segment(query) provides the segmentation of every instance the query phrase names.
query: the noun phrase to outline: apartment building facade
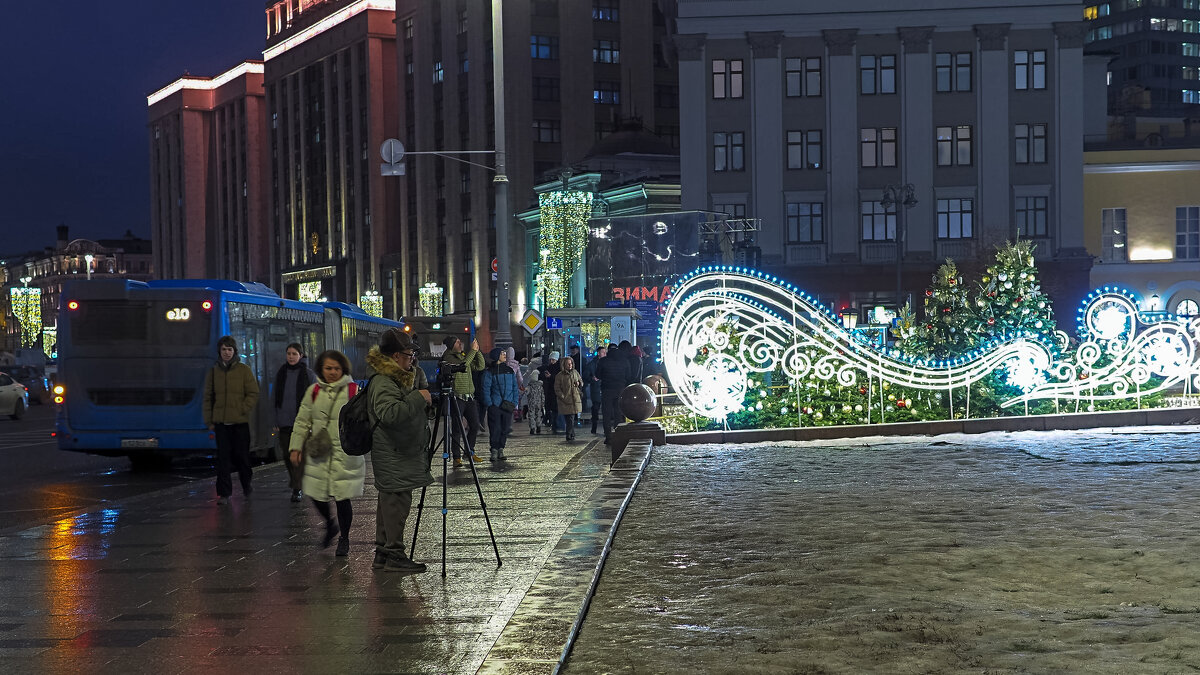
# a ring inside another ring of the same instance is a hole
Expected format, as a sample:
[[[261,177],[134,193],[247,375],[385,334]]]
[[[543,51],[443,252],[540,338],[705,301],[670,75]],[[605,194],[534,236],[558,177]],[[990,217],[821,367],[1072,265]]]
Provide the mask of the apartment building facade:
[[[264,190],[266,184],[263,64],[259,61],[246,61],[214,77],[184,76],[147,96],[151,199],[151,237],[153,244],[153,267],[158,278],[224,278],[268,283],[270,278],[267,257]]]
[[[985,265],[999,243],[1019,237],[1035,240],[1044,286],[1069,307],[1086,292],[1091,259],[1084,247],[1082,216],[1083,43],[1086,28],[1079,3],[1068,0],[996,2],[859,0],[836,7],[774,0],[727,3],[680,0],[677,38],[680,78],[683,209],[715,210],[758,220],[762,266],[839,306],[894,306],[928,286],[933,271],[947,257],[969,270]],[[897,298],[897,266],[903,281]]]
[[[394,303],[407,313],[420,314],[418,288],[431,281],[444,289],[446,313],[471,313],[482,332],[481,343],[499,319],[497,279],[493,279],[490,262],[497,256],[494,158],[487,154],[455,154],[464,151],[491,151],[495,146],[492,3],[445,0],[398,0],[396,35],[400,79],[399,137],[410,151],[445,154],[408,156],[400,203],[400,247],[384,262]],[[660,0],[506,0],[503,4],[504,106],[506,159],[510,213],[519,213],[537,204],[534,186],[584,158],[597,141],[616,130],[619,120],[638,116],[644,127],[678,145],[678,81],[670,56],[669,21],[673,3]],[[525,247],[523,226],[510,216],[508,249],[512,260],[505,261],[512,307],[506,314],[514,322],[532,303]]]

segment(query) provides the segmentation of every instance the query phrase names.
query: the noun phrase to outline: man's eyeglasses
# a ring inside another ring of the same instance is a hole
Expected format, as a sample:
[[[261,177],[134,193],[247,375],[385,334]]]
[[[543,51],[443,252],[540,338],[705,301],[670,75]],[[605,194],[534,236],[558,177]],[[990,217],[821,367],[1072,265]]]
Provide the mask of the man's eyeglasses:
[[[419,353],[416,351],[401,351],[397,354],[407,357],[411,359],[415,359]]]

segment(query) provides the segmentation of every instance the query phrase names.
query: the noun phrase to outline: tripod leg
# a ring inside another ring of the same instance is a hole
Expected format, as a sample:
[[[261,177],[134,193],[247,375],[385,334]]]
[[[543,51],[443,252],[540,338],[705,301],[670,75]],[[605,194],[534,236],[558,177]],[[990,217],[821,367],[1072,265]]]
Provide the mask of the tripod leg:
[[[419,502],[418,502],[416,518],[414,524],[411,544],[409,548],[409,558],[412,559],[415,554],[415,550],[420,523],[426,491],[426,487],[422,487]]]
[[[470,466],[472,475],[482,511],[496,557],[499,568],[502,564],[494,534],[487,511],[481,487],[476,469],[473,461],[467,461]],[[463,432],[464,452],[473,455],[475,450],[471,445],[468,439],[467,430],[465,421],[460,416],[458,419],[463,428]]]

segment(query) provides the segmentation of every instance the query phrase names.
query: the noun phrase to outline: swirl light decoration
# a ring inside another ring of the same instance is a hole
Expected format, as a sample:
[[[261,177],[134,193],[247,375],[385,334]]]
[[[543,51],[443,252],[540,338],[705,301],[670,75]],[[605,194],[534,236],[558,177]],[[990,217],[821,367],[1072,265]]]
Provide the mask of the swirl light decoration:
[[[895,349],[881,349],[856,339],[831,311],[789,283],[761,272],[736,267],[712,266],[699,269],[678,281],[663,316],[660,348],[667,374],[683,404],[697,414],[717,419],[742,409],[750,376],[780,369],[793,382],[812,376],[848,387],[863,377],[923,390],[950,390],[967,386],[996,371],[1006,371],[1009,382],[1026,388],[1039,386],[1054,363],[1048,348],[1032,336],[1011,335],[956,359],[934,361],[910,357]],[[736,353],[729,353],[731,331],[741,339]]]
[[[1078,312],[1078,332],[1082,340],[1071,359],[1054,365],[1047,380],[1002,405],[1007,407],[1023,401],[1051,398],[1072,400],[1076,402],[1090,401],[1119,400],[1161,392],[1181,385],[1200,388],[1200,317],[1182,317],[1161,313],[1140,313],[1137,296],[1128,290],[1106,287],[1092,292],[1085,300]]]

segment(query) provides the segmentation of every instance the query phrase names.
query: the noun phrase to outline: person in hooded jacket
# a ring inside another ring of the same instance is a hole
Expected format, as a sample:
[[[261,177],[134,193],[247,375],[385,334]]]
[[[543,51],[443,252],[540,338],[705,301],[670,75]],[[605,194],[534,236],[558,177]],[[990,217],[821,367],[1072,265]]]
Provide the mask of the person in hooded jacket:
[[[372,465],[378,497],[375,558],[371,567],[390,572],[413,573],[426,571],[426,565],[411,560],[406,554],[403,540],[405,523],[411,509],[413,490],[432,484],[434,480],[430,471],[429,428],[426,410],[432,400],[424,371],[416,365],[418,349],[408,334],[393,328],[382,334],[380,345],[369,350],[366,361],[378,376],[371,379],[367,391],[370,408],[369,418],[376,426],[372,439]]]
[[[290,438],[297,413],[306,391],[317,378],[304,359],[302,344],[292,343],[285,348],[285,364],[280,367],[275,378],[274,387],[275,429],[278,447],[288,472],[292,502],[302,501],[302,489],[303,467],[293,462],[290,450]]]
[[[349,552],[349,535],[353,514],[351,499],[362,496],[366,472],[365,457],[348,455],[342,450],[339,429],[340,411],[356,392],[357,387],[351,378],[349,361],[345,355],[335,350],[326,350],[316,358],[320,379],[306,389],[294,424],[289,453],[293,464],[303,467],[303,489],[324,521],[326,529],[321,547],[328,547],[336,534],[341,533],[335,555],[346,556]],[[329,504],[332,500],[336,505],[337,517],[335,523]]]
[[[232,493],[231,466],[237,469],[244,496],[249,499],[253,491],[251,485],[252,472],[249,451],[250,439],[249,418],[258,401],[259,389],[257,381],[251,369],[238,358],[236,340],[227,334],[218,339],[218,361],[206,372],[202,408],[204,424],[214,433],[216,444],[216,488],[218,505],[228,504]]]
[[[487,408],[490,449],[490,461],[507,460],[504,452],[507,437],[511,430],[513,414],[519,399],[519,391],[516,376],[507,363],[508,353],[497,348],[492,350],[488,356],[491,365],[483,371],[481,394]],[[509,404],[508,410],[504,408],[505,403]]]
[[[527,412],[527,419],[531,435],[540,434],[545,412],[545,390],[541,381],[541,358],[535,358],[530,362],[530,366],[524,377],[525,389],[525,405]]]

